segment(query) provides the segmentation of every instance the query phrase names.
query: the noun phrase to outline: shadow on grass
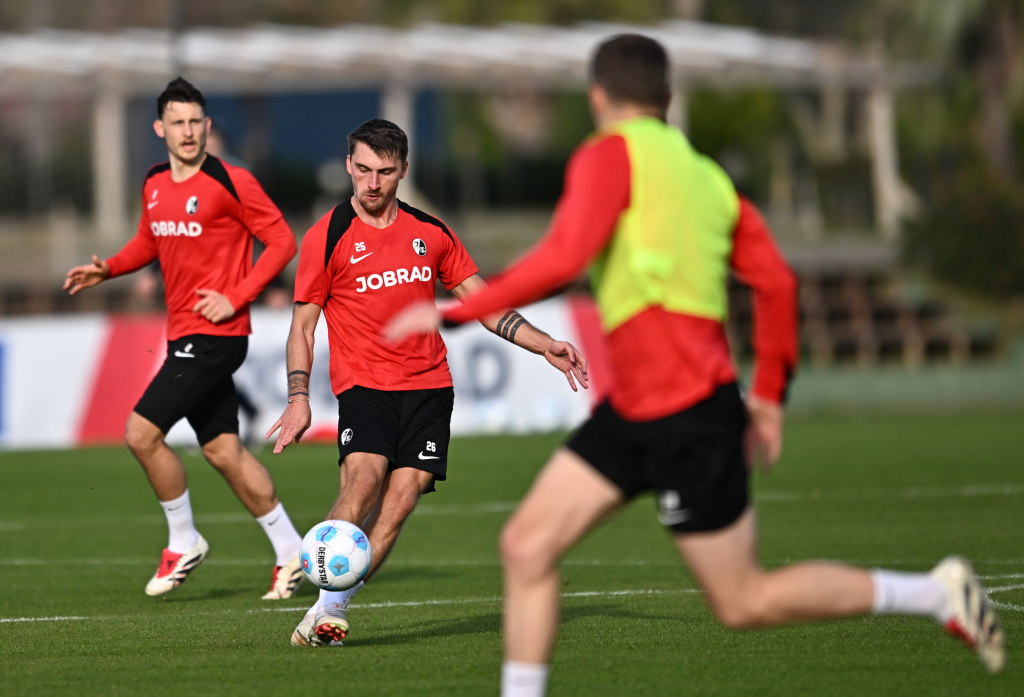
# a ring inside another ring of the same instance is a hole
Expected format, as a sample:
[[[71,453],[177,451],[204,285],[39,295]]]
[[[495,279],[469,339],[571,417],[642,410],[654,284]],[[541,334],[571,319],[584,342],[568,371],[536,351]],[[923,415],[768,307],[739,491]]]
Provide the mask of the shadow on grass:
[[[560,622],[563,625],[579,620],[597,617],[625,620],[678,620],[678,616],[653,614],[647,612],[625,609],[621,606],[607,603],[597,605],[581,607],[562,608]]]
[[[383,566],[373,578],[373,584],[378,587],[386,583],[397,583],[420,582],[434,580],[448,580],[460,575],[455,572],[445,570],[441,567],[425,566],[399,566],[393,567]]]
[[[408,644],[426,639],[490,633],[499,633],[501,626],[501,614],[497,611],[457,619],[446,619],[428,620],[410,625],[403,632],[362,639],[346,640],[345,646],[355,648]]]
[[[479,614],[458,619],[442,619],[428,620],[408,625],[404,631],[381,636],[346,640],[346,646],[355,647],[390,646],[410,643],[428,639],[490,633],[500,633],[502,616],[500,611]],[[597,617],[619,620],[679,620],[676,616],[653,614],[628,610],[612,604],[604,604],[595,606],[567,608],[563,610],[561,617],[562,624],[570,623],[578,620]]]
[[[170,594],[162,597],[163,601],[167,603],[179,603],[198,602],[210,600],[217,600],[233,598],[250,595],[254,592],[252,588],[236,588],[219,588],[210,590],[205,593],[200,595],[190,594],[181,594],[183,595]]]

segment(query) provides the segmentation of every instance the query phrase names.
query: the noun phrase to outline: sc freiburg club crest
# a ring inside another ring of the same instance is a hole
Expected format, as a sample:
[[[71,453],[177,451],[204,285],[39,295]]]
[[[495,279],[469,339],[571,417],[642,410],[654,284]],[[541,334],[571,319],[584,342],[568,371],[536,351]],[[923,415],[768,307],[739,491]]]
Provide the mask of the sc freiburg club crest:
[[[188,199],[186,206],[186,210],[189,215],[193,215],[197,212],[198,208],[198,196],[193,196]]]
[[[421,257],[425,256],[427,250],[426,245],[424,241],[418,238],[415,238],[412,243],[413,248],[417,255]]]

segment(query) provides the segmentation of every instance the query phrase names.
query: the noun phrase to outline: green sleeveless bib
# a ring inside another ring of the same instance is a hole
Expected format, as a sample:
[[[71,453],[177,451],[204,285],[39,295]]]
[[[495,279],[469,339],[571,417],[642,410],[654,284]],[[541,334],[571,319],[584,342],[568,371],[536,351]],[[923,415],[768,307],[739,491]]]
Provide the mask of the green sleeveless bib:
[[[621,215],[611,242],[591,266],[591,280],[604,330],[610,332],[648,307],[660,306],[669,311],[724,321],[727,313],[727,278],[733,231],[738,216],[739,201],[730,179],[713,160],[696,152],[680,131],[653,117],[639,117],[611,125],[598,135],[619,134],[625,139],[631,170],[630,207]]]

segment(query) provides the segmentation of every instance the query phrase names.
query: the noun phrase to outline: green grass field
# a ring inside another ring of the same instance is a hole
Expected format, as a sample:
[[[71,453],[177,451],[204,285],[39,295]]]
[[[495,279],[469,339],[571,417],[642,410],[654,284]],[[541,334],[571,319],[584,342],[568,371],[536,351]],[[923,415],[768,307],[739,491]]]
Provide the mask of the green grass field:
[[[268,585],[272,558],[269,543],[222,481],[195,455],[186,456],[196,523],[212,545],[210,558],[179,591],[155,600],[142,593],[167,538],[164,520],[138,466],[124,448],[0,454],[0,694],[209,695],[297,694],[420,695],[496,695],[501,657],[501,578],[495,545],[500,526],[560,437],[458,439],[452,446],[449,480],[420,503],[387,565],[356,599],[350,636],[339,649],[298,649],[288,645],[291,631],[316,594],[307,584],[298,599],[274,603],[259,600]],[[987,676],[977,659],[928,620],[886,616],[739,633],[718,626],[654,517],[652,499],[643,497],[585,541],[563,564],[564,613],[550,684],[550,695],[1024,695],[1024,657],[1017,650],[1024,632],[1024,414],[800,419],[788,425],[786,454],[773,475],[755,479],[764,561],[769,567],[814,556],[907,570],[925,570],[950,551],[971,556],[1000,606],[1010,652],[1009,668],[999,677]],[[337,491],[336,455],[331,447],[301,446],[278,456],[262,453],[300,533],[320,520]]]

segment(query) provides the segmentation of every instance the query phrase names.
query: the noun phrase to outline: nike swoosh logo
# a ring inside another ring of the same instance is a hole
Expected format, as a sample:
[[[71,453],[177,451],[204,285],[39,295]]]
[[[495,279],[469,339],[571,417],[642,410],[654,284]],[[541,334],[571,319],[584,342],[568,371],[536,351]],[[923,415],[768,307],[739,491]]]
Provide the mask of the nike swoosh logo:
[[[188,358],[193,358],[196,356],[193,354],[187,353],[180,351],[176,351],[174,355],[177,357]]]
[[[357,263],[362,260],[371,255],[372,255],[372,252],[357,258],[353,256],[350,256],[350,263],[353,264]]]
[[[420,460],[439,459],[439,456],[425,456],[422,451],[421,451],[418,456]]]
[[[157,202],[152,202],[147,204],[147,209],[150,210],[154,207],[159,204],[158,200]]]

